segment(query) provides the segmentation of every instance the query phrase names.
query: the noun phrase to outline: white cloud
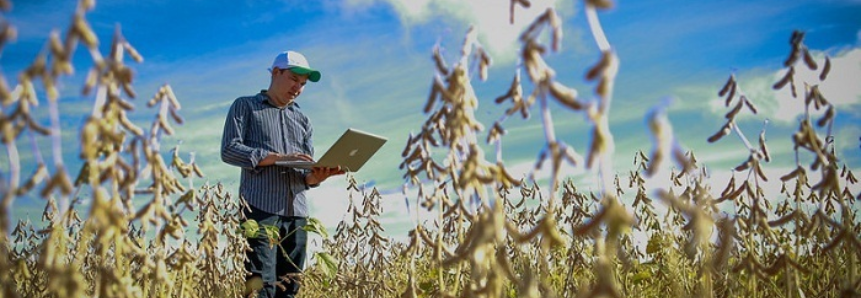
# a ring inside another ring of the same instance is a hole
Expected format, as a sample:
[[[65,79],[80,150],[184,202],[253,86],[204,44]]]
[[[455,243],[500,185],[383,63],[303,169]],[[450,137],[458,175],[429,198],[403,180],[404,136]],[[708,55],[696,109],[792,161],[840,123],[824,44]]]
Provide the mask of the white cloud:
[[[476,26],[480,42],[488,49],[493,57],[499,61],[512,61],[516,56],[518,47],[515,46],[520,33],[537,17],[545,12],[547,8],[556,6],[556,0],[532,0],[530,8],[526,9],[516,5],[514,16],[514,22],[510,24],[510,7],[508,3],[495,0],[478,0],[472,1],[450,0],[380,0],[390,4],[396,10],[405,26],[419,25],[438,17],[446,19],[452,18],[456,22]],[[360,6],[376,2],[376,0],[352,0],[347,2],[348,5]]]
[[[861,30],[859,30],[857,34],[857,44],[861,45]]]
[[[818,85],[823,96],[840,111],[842,108],[855,104],[861,103],[861,84],[858,79],[861,75],[861,48],[855,48],[841,51],[834,55],[830,55],[831,68],[829,73],[824,81],[820,81],[819,76],[825,66],[825,54],[820,51],[812,51],[814,59],[818,65],[817,70],[810,70],[800,61],[795,68],[795,83],[797,98],[792,97],[790,85],[786,85],[783,89],[773,90],[772,86],[784,76],[787,70],[785,69],[763,75],[751,73],[737,75],[740,90],[759,108],[760,116],[770,119],[787,123],[794,122],[805,112],[804,97],[805,82],[811,85]],[[712,99],[709,103],[712,112],[722,115],[728,111],[724,104],[724,99],[711,95]],[[825,111],[811,111],[818,115]],[[741,113],[742,117],[750,113]],[[715,91],[709,89],[710,93]]]
[[[861,126],[855,125],[848,125],[837,129],[835,133],[835,148],[838,152],[839,156],[842,156],[844,161],[851,154],[858,155],[859,147],[859,142],[861,142]]]
[[[824,54],[820,52],[813,53],[816,61],[820,67],[814,71],[802,65],[796,66],[796,90],[800,98],[803,98],[804,90],[804,85],[797,82],[810,82],[810,84],[818,84],[823,95],[837,108],[861,102],[861,83],[858,78],[861,77],[861,48],[854,48],[847,51],[841,52],[831,58],[831,69],[826,80],[820,82],[819,76],[825,64]],[[774,119],[792,121],[797,116],[804,113],[804,105],[799,102],[803,99],[795,99],[791,97],[790,88],[776,92],[779,108],[774,115]],[[775,74],[775,82],[781,78],[783,73]]]

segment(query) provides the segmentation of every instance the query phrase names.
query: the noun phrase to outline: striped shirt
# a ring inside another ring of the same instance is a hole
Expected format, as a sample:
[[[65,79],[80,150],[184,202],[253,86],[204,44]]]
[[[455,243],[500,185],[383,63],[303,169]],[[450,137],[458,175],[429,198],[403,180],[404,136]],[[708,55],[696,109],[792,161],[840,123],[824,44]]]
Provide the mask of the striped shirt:
[[[264,89],[258,95],[237,98],[230,108],[225,122],[221,148],[221,157],[224,162],[241,168],[239,195],[250,205],[271,214],[285,216],[308,217],[308,206],[306,200],[306,191],[309,187],[305,182],[305,177],[310,172],[306,170],[275,166],[257,166],[271,152],[286,154],[293,153],[302,153],[313,156],[314,150],[312,144],[312,127],[308,117],[303,114],[296,103],[292,103],[282,109],[272,104]]]

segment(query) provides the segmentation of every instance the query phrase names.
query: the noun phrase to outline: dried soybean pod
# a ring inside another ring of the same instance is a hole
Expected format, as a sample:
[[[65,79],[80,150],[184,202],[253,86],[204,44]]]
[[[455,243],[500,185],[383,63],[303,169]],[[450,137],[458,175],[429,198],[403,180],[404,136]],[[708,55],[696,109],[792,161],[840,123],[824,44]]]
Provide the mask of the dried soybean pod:
[[[588,70],[585,78],[587,81],[591,81],[595,79],[609,66],[611,57],[609,52],[606,51],[602,53],[601,58],[598,63]]]
[[[733,175],[725,188],[721,193],[721,197],[725,197],[735,189],[735,175]]]
[[[173,118],[175,122],[179,124],[183,124],[184,122],[183,118],[177,113],[175,109],[171,108],[172,109],[168,109],[170,117]]]
[[[833,119],[835,114],[833,105],[829,105],[829,106],[822,118],[817,121],[817,125],[820,127],[823,127],[829,122]]]
[[[753,114],[757,114],[758,112],[758,110],[755,105],[753,105],[747,97],[742,97],[742,100],[744,103]]]
[[[791,34],[790,44],[796,47],[802,42],[805,34],[804,32],[797,30],[796,30]]]
[[[792,220],[797,216],[797,211],[794,211],[784,216],[773,221],[768,221],[768,226],[773,228],[774,227],[782,226],[788,223]]]
[[[492,62],[490,57],[485,51],[481,50],[479,52],[480,61],[479,66],[480,78],[482,81],[486,81],[488,76],[488,69],[490,65]]]
[[[444,75],[448,75],[449,69],[448,71],[448,67],[445,62],[440,53],[439,48],[440,47],[436,46],[433,51],[433,59],[438,72],[439,72]]]
[[[720,139],[724,136],[728,135],[730,131],[730,128],[731,122],[729,122],[722,127],[721,130],[716,133],[708,138],[707,140],[710,144]]]
[[[826,55],[825,62],[822,72],[820,74],[819,79],[821,80],[825,80],[829,72],[830,72],[831,66],[830,58],[827,56]]]
[[[734,170],[740,172],[745,170],[749,168],[752,164],[752,157],[749,157],[748,160],[747,160],[741,164],[735,167]]]
[[[411,132],[408,137],[408,141],[405,143],[407,143],[401,154],[402,157],[406,157],[409,152],[409,148],[410,149],[415,137]]]
[[[805,48],[803,52],[803,59],[805,63],[810,70],[815,70],[819,69],[817,64],[811,55],[809,50]]]
[[[96,85],[98,77],[98,73],[96,69],[91,69],[88,73],[82,90],[82,94],[85,95],[89,95],[91,90]]]
[[[57,59],[58,60],[64,60],[68,58],[66,54],[67,54],[61,41],[60,42],[60,37],[58,31],[51,31],[49,39],[49,48],[52,54],[55,58],[55,63]]]
[[[433,107],[436,99],[438,95],[438,90],[435,84],[431,86],[431,91],[425,106],[423,110],[424,113],[429,113]]]
[[[786,73],[782,79],[773,85],[773,89],[777,90],[782,88],[791,80],[793,75],[794,75],[794,67],[789,67],[789,69]]]
[[[180,110],[181,109],[181,105],[175,95],[170,85],[165,84],[163,87],[164,89],[165,94],[167,98],[171,104],[176,110]]]
[[[31,117],[27,117],[26,119],[27,127],[39,134],[44,135],[48,135],[51,133],[49,129],[43,126],[37,122]]]
[[[770,162],[771,160],[770,154],[767,146],[765,140],[765,135],[764,131],[760,134],[759,139],[760,151],[761,151],[763,155],[766,162]]]
[[[514,24],[514,13],[515,5],[519,3],[520,4],[525,8],[529,8],[532,4],[527,0],[512,0],[510,3],[510,11],[509,9],[510,16],[509,20],[510,24]]]
[[[727,108],[730,104],[736,93],[737,89],[737,83],[733,82],[732,86],[729,91],[729,95],[727,97],[725,101],[725,105]]]
[[[134,98],[136,97],[136,93],[130,83],[122,83],[121,85],[124,91],[130,98]]]
[[[611,88],[612,81],[605,79],[601,79],[597,85],[595,93],[600,96],[602,97],[606,97],[609,93]]]
[[[781,177],[780,180],[784,181],[785,182],[796,177],[805,171],[801,166],[798,166],[796,169],[789,173]]]
[[[11,104],[12,100],[13,97],[5,78],[1,73],[0,75],[0,105],[5,106]]]
[[[814,86],[810,87],[805,98],[805,102],[804,103],[805,105],[809,105],[810,103],[815,101],[817,96],[818,96],[818,85],[812,85]]]
[[[85,19],[81,15],[76,15],[73,20],[73,29],[77,34],[81,40],[87,47],[92,48],[98,47],[98,39],[96,35],[93,31],[91,27]]]
[[[784,62],[784,66],[789,67],[795,63],[801,55],[801,44],[804,37],[804,33],[797,30],[793,32],[790,41],[791,46],[792,44],[792,49],[790,54],[786,61]]]
[[[745,182],[736,189],[730,193],[726,196],[721,198],[722,199],[733,199],[733,200],[739,196],[745,191],[747,190],[748,186],[748,184],[746,180]]]
[[[744,104],[744,102],[740,100],[735,106],[735,107],[728,112],[725,116],[726,119],[732,119],[736,116],[743,106]]]
[[[725,84],[719,92],[718,95],[722,97],[726,94],[735,83],[735,80],[734,75],[731,75],[728,79]]]
[[[154,96],[147,102],[147,106],[149,107],[153,107],[166,93],[165,87],[163,85]]]
[[[496,98],[494,101],[497,105],[505,101],[506,99],[511,98],[515,95],[516,91],[520,86],[519,71],[515,76],[507,93]]]
[[[26,182],[22,186],[17,189],[16,195],[21,196],[27,193],[36,185],[42,182],[48,175],[47,168],[43,163],[39,163],[36,170]]]
[[[174,135],[174,129],[172,128],[164,117],[158,117],[157,120],[158,125],[160,126],[167,135]]]
[[[784,63],[784,66],[789,67],[796,63],[800,55],[800,52],[797,46],[793,46],[792,50],[790,54],[787,58]]]
[[[753,164],[755,173],[764,181],[768,181],[768,179],[761,167],[760,163],[757,161],[756,160]]]
[[[613,1],[609,0],[588,0],[587,3],[597,8],[606,9],[612,8],[614,5]]]
[[[134,60],[139,63],[143,62],[143,58],[139,53],[130,43],[124,41],[123,46],[123,47],[128,53],[132,58]]]
[[[113,104],[125,111],[130,111],[134,109],[134,105],[127,101],[122,99],[121,97],[117,95],[111,94],[112,95],[108,95],[108,97],[110,104]]]
[[[792,78],[790,78],[790,87],[791,94],[793,98],[797,98],[797,94],[795,80]]]
[[[583,109],[583,104],[577,101],[577,97],[578,93],[576,89],[570,88],[556,81],[555,81],[550,84],[549,89],[551,95],[564,105],[574,110],[579,110]]]
[[[822,248],[823,253],[828,253],[838,245],[846,238],[847,234],[846,229],[842,229],[837,236],[832,239],[829,243]]]

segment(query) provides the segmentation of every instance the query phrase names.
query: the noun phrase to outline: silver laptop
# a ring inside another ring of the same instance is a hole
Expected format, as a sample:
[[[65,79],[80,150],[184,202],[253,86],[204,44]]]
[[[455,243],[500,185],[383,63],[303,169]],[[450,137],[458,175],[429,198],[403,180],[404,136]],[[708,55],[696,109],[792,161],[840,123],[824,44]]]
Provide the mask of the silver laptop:
[[[386,138],[351,128],[346,131],[317,162],[301,161],[276,161],[276,165],[281,166],[299,168],[326,167],[335,167],[339,166],[346,171],[351,172],[357,172],[383,145],[387,140]]]

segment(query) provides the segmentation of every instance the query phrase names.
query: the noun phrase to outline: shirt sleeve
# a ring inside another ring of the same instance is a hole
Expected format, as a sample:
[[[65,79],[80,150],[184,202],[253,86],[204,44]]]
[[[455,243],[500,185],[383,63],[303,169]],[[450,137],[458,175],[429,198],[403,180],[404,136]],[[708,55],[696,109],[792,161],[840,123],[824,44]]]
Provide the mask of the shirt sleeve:
[[[255,169],[260,161],[270,153],[266,150],[261,148],[255,148],[245,145],[244,140],[246,139],[245,130],[248,121],[252,121],[252,115],[250,109],[243,101],[238,99],[231,106],[225,121],[221,147],[221,157],[223,162],[232,165],[245,168]]]

